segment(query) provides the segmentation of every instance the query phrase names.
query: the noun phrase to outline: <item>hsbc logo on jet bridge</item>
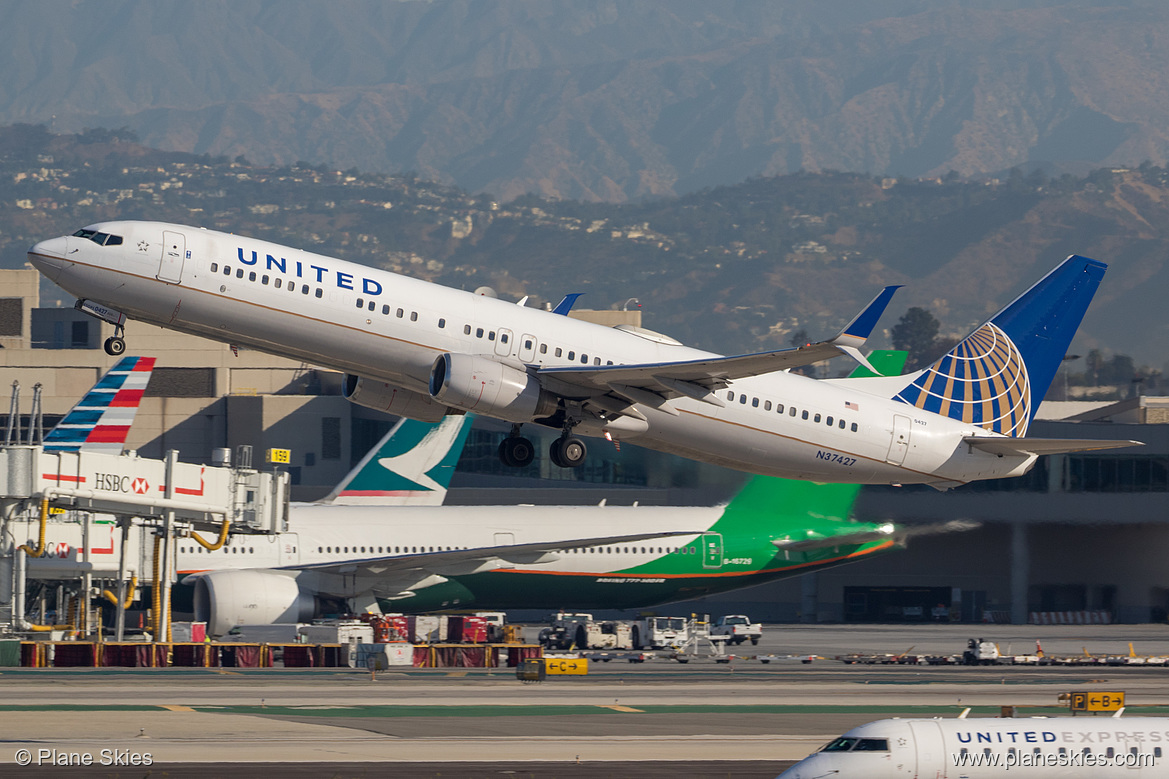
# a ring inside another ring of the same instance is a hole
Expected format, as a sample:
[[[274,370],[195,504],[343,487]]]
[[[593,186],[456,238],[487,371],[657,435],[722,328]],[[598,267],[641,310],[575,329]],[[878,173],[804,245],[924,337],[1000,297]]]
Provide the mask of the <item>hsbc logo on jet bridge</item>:
[[[97,490],[132,494],[146,494],[149,486],[145,478],[111,473],[96,473],[94,485]]]

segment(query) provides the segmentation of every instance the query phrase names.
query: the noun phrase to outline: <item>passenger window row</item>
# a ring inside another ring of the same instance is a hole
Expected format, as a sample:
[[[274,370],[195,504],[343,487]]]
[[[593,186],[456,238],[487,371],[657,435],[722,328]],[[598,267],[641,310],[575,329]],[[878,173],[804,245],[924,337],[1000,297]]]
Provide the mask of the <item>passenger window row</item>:
[[[1113,747],[1108,747],[1099,754],[1110,759],[1117,756],[1117,750]],[[1154,758],[1160,759],[1163,753],[1161,746],[1156,746],[1152,751]],[[1069,750],[1065,747],[1060,747],[1057,752],[1060,755],[1075,754],[1074,750]],[[1091,757],[1094,753],[1090,747],[1083,747],[1080,754]],[[984,755],[989,756],[993,754],[993,750],[987,746],[981,750]],[[1020,751],[1013,747],[1009,747],[1006,752],[1011,755],[1018,755]],[[1039,747],[1032,748],[1032,754],[1039,755],[1044,754],[1043,750]],[[1127,752],[1132,755],[1140,754],[1137,747],[1130,747]],[[964,747],[959,750],[962,757],[970,754],[969,749]]]
[[[656,554],[675,553],[679,551],[676,547],[672,549],[659,547],[640,548],[636,547],[577,547],[568,549],[558,550],[562,553],[597,554]]]
[[[235,546],[228,544],[217,550],[208,550],[200,545],[188,547],[179,547],[178,551],[182,554],[192,554],[213,553],[213,551],[220,551],[226,554],[255,554],[255,547],[249,547]],[[296,551],[294,546],[292,552]]]
[[[272,279],[266,274],[260,275],[255,271],[248,271],[246,277],[249,282],[254,282],[258,281],[266,287],[271,279],[274,289],[280,289],[285,285],[282,277],[278,276]],[[302,295],[308,295],[315,289],[307,284],[302,284],[300,290]],[[297,287],[295,280],[288,280],[286,288],[289,292],[296,293]],[[225,263],[222,268],[222,274],[229,277],[233,274],[231,266]],[[245,279],[245,270],[238,267],[235,271],[235,278]],[[323,289],[316,286],[314,296],[318,298],[323,298]],[[214,262],[210,266],[210,272],[215,273],[219,272],[219,264]]]
[[[381,314],[385,316],[393,315],[400,319],[405,318],[406,310],[400,307],[395,308],[387,304],[381,304]],[[377,308],[377,302],[371,299],[367,302],[364,298],[360,297],[356,299],[356,307],[359,309],[366,309],[373,313]],[[416,323],[419,319],[419,315],[417,311],[409,311],[409,320]],[[446,323],[445,318],[438,318],[438,329],[444,329]]]
[[[798,416],[803,420],[811,420],[817,424],[823,422],[829,427],[836,427],[841,430],[847,429],[851,432],[858,432],[859,428],[856,422],[849,423],[843,418],[838,418],[831,415],[825,416],[818,412],[812,413],[807,410],[800,411],[795,406],[787,407],[788,415],[794,418]],[[749,404],[754,408],[759,408],[761,403],[759,398],[740,393],[737,398],[741,405]],[[772,411],[772,400],[763,400],[762,404],[764,411]],[[782,415],[785,411],[785,405],[781,403],[775,403],[776,413]],[[728,391],[726,396],[728,401],[734,402],[737,394],[733,391]]]
[[[464,327],[464,335],[473,335],[477,338],[486,338],[490,341],[496,341],[497,333],[493,330],[486,330],[481,327],[474,328],[468,323]],[[576,350],[569,350],[565,357],[565,350],[557,346],[554,350],[554,357],[576,362],[578,358]],[[541,343],[538,350],[541,355],[546,355],[549,351],[548,343]],[[579,362],[585,365],[589,364],[589,355],[582,352],[579,356]],[[509,335],[505,333],[499,333],[499,341],[503,344],[509,343]],[[529,339],[524,341],[523,349],[528,350],[533,348],[535,342]],[[591,365],[598,366],[602,364],[601,358],[593,356]],[[611,359],[604,363],[609,366],[614,364]]]
[[[402,554],[450,551],[467,548],[468,547],[437,546],[393,546],[376,546],[370,546],[336,546],[318,547],[318,553],[327,554],[341,553],[346,554]]]

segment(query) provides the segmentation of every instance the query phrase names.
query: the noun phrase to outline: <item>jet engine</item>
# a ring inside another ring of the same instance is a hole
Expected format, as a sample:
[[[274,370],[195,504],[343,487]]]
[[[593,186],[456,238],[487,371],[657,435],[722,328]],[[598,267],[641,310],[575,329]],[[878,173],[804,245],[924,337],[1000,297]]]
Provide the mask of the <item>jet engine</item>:
[[[214,571],[197,579],[194,591],[195,620],[207,622],[207,631],[213,635],[224,635],[237,624],[274,624],[308,622],[314,617],[316,603],[313,595],[302,591],[294,578],[263,570]]]
[[[454,353],[444,353],[437,358],[432,368],[429,386],[431,395],[442,404],[508,421],[521,423],[555,414],[558,406],[557,397],[542,388],[539,381],[528,373],[483,356]]]
[[[430,423],[440,422],[449,410],[446,405],[437,402],[429,396],[380,381],[350,374],[345,374],[343,393],[347,400],[361,406],[378,410],[390,414]]]

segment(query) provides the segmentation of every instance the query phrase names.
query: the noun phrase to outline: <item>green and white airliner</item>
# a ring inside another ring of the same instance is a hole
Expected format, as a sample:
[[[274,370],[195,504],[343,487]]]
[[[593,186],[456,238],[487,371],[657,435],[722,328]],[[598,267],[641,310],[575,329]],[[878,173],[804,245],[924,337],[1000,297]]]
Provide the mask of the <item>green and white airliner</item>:
[[[588,609],[646,607],[745,587],[849,562],[894,549],[900,533],[889,523],[855,522],[849,517],[860,486],[753,477],[727,504],[710,507],[506,506],[467,507],[411,505],[431,490],[445,490],[464,439],[468,417],[449,417],[437,427],[404,419],[335,491],[330,503],[293,505],[288,530],[275,538],[237,535],[222,549],[210,552],[191,542],[179,543],[177,569],[195,589],[195,613],[217,635],[235,625],[306,621],[319,612],[322,604],[343,601],[351,611],[413,612],[472,608],[486,609],[551,608]],[[896,371],[905,356],[877,354],[872,357]],[[337,500],[377,501],[383,498],[403,505],[338,505]]]

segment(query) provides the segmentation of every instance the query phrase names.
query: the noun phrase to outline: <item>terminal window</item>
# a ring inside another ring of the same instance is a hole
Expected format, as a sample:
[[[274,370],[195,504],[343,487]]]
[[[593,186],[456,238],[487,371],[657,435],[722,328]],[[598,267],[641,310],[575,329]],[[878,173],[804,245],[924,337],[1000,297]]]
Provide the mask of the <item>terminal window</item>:
[[[23,327],[23,298],[0,298],[0,336],[21,336]]]
[[[322,428],[321,459],[326,460],[335,460],[341,458],[341,419],[337,417],[322,417]]]
[[[145,392],[147,397],[215,397],[215,368],[161,368],[155,367]]]

